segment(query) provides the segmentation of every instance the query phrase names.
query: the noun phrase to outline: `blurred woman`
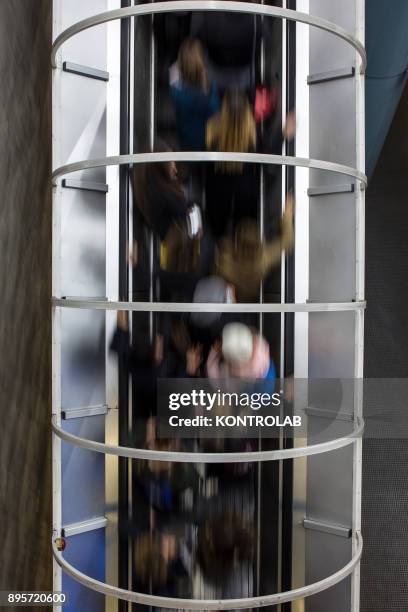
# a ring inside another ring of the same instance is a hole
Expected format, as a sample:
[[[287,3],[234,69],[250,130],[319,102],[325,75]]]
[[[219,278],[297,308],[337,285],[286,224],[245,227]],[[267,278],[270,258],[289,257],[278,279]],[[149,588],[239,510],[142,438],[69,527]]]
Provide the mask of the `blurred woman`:
[[[205,150],[205,129],[207,120],[220,108],[220,102],[217,87],[210,81],[205,63],[202,46],[199,40],[188,38],[182,44],[179,51],[177,65],[177,73],[175,79],[171,84],[171,93],[176,112],[178,138],[181,150]]]
[[[255,152],[257,143],[256,125],[253,111],[246,94],[238,90],[234,90],[227,92],[224,96],[220,112],[214,117],[208,121],[206,133],[206,145],[209,150],[239,152]],[[227,174],[237,174],[242,172],[243,168],[243,164],[238,162],[220,162],[215,165],[218,170]]]
[[[227,92],[223,99],[221,110],[207,122],[206,139],[207,149],[212,151],[242,153],[262,152],[272,154],[281,154],[283,139],[291,140],[295,134],[296,124],[294,112],[289,113],[282,131],[274,129],[273,125],[264,126],[265,130],[262,136],[257,130],[253,109],[246,94],[238,90]],[[260,184],[260,165],[254,163],[232,162],[217,162],[207,171],[207,205],[209,222],[215,237],[219,238],[235,228],[243,218],[257,219]]]
[[[135,165],[133,172],[133,192],[135,205],[139,210],[145,222],[163,241],[170,227],[174,222],[186,218],[189,205],[178,177],[177,167],[174,161]],[[155,152],[169,152],[170,148],[162,144]]]
[[[209,223],[216,239],[222,236],[227,232],[229,220],[234,227],[244,217],[256,217],[259,192],[259,177],[256,165],[239,162],[218,162],[208,168],[206,185],[207,191],[207,210]],[[207,149],[211,151],[246,153],[256,151],[257,143],[256,125],[252,109],[246,94],[241,91],[236,90],[227,92],[224,96],[220,112],[207,122],[206,139]]]
[[[134,200],[145,222],[158,236],[160,244],[154,263],[155,275],[159,277],[161,282],[160,296],[163,301],[170,300],[190,301],[196,284],[201,277],[207,275],[213,263],[213,242],[208,233],[204,233],[200,208],[197,204],[188,201],[177,173],[177,167],[173,161],[136,165],[133,176]],[[161,151],[170,151],[164,146],[160,146]]]

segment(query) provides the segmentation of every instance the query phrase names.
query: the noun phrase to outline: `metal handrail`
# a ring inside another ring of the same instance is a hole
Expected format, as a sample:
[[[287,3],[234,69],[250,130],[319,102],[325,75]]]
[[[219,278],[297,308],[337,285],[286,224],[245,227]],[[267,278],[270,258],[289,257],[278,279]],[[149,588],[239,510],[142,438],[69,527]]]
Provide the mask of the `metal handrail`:
[[[340,302],[316,303],[311,302],[305,303],[237,303],[232,304],[222,303],[196,303],[162,302],[138,302],[104,301],[96,299],[66,298],[52,297],[52,303],[53,307],[76,309],[91,310],[151,312],[171,312],[175,313],[186,312],[191,313],[195,312],[222,313],[303,313],[359,311],[366,309],[366,301]]]
[[[56,561],[67,574],[86,587],[108,596],[139,604],[181,610],[224,610],[257,608],[284,603],[311,596],[328,589],[337,584],[350,575],[358,564],[362,555],[363,543],[361,535],[356,532],[353,537],[356,544],[356,551],[349,563],[335,573],[317,582],[285,592],[262,596],[246,598],[234,599],[205,600],[173,598],[152,595],[125,590],[94,579],[79,571],[64,559],[62,554],[58,549],[54,539],[52,543],[53,554]]]
[[[56,57],[59,49],[65,42],[77,34],[88,29],[112,21],[137,16],[180,11],[218,11],[270,16],[306,24],[328,32],[342,39],[354,47],[361,57],[360,73],[364,73],[367,65],[367,58],[365,49],[361,42],[340,26],[327,20],[301,12],[279,7],[273,7],[245,2],[233,2],[218,0],[177,0],[179,1],[151,3],[120,9],[113,10],[98,14],[83,20],[73,25],[61,33],[54,42],[52,50],[51,60],[53,68],[57,67]]]
[[[59,177],[75,172],[94,168],[118,165],[156,163],[173,161],[178,162],[235,162],[298,167],[327,171],[352,177],[359,181],[364,188],[367,186],[367,178],[364,172],[349,166],[326,161],[307,158],[260,153],[214,152],[203,151],[199,152],[169,152],[144,153],[114,156],[103,158],[79,161],[56,168],[52,175],[54,186]]]
[[[347,436],[308,446],[267,451],[219,453],[161,451],[110,445],[86,439],[70,433],[60,427],[55,416],[52,417],[52,429],[55,435],[67,442],[87,450],[126,458],[178,463],[208,463],[212,464],[219,463],[246,463],[272,461],[298,458],[330,452],[344,447],[353,443],[362,436],[364,429],[364,420],[358,417],[354,422],[355,428]]]

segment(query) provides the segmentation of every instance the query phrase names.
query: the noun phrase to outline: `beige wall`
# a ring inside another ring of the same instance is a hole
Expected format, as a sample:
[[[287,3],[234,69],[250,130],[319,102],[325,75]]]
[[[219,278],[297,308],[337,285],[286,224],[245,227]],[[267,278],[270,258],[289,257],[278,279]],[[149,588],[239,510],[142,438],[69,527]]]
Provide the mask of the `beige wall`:
[[[50,346],[51,244],[51,197],[49,177],[51,161],[51,109],[50,84],[51,0],[0,0],[0,321],[0,589],[50,589],[52,580],[50,543],[51,509],[50,394]]]

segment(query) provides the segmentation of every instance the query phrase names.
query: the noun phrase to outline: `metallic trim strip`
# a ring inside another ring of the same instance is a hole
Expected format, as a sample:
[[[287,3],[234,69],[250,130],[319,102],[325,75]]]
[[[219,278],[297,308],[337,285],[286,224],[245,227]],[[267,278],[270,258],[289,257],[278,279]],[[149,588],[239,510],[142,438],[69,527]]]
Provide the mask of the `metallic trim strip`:
[[[96,580],[86,575],[75,568],[63,558],[62,553],[58,551],[53,538],[52,544],[53,554],[56,561],[68,575],[88,588],[108,596],[140,604],[179,610],[223,610],[257,608],[284,603],[307,597],[326,590],[337,584],[352,573],[361,558],[363,547],[363,542],[360,534],[356,533],[354,537],[356,544],[356,549],[354,555],[348,564],[335,573],[317,582],[293,590],[275,594],[249,598],[216,600],[199,600],[172,598],[150,595],[121,589]]]
[[[79,408],[62,409],[61,416],[63,420],[67,420],[86,417],[104,415],[108,413],[108,405],[98,405],[100,406],[78,407]]]
[[[60,299],[62,303],[63,304],[67,302],[75,302],[73,303],[79,302],[96,301],[99,303],[105,303],[105,305],[108,301],[108,298],[104,296],[93,297],[91,296],[62,296]]]
[[[89,310],[121,310],[141,312],[187,312],[248,313],[319,312],[333,312],[356,311],[365,310],[366,302],[316,303],[307,302],[302,304],[288,303],[256,303],[246,304],[242,303],[230,304],[208,303],[146,302],[125,302],[103,301],[96,299],[74,298],[59,298],[53,297],[52,301],[53,307],[82,309]]]
[[[309,187],[307,193],[309,197],[314,197],[318,196],[335,194],[342,193],[353,193],[355,189],[354,183],[347,183],[349,184],[315,187]]]
[[[62,528],[62,533],[63,537],[69,537],[96,530],[106,528],[108,521],[106,517],[103,516],[67,525]]]
[[[323,522],[305,518],[303,522],[303,525],[305,529],[311,530],[334,535],[349,539],[352,535],[352,528],[339,525],[331,524]]]
[[[100,192],[107,193],[109,189],[107,184],[90,181],[79,180],[69,179],[62,179],[62,187],[65,188],[82,190]]]
[[[183,11],[219,11],[245,13],[270,16],[304,23],[328,32],[342,39],[355,48],[361,58],[361,73],[365,72],[367,61],[366,53],[362,43],[340,26],[324,19],[300,12],[281,8],[243,2],[238,2],[202,0],[179,0],[168,2],[160,2],[152,4],[145,4],[123,9],[111,10],[85,19],[73,25],[61,33],[55,40],[52,48],[51,61],[53,68],[57,68],[56,56],[59,49],[65,42],[75,35],[94,26],[116,20],[134,16],[161,13]]]
[[[57,178],[67,174],[88,169],[116,165],[165,162],[173,161],[180,162],[224,161],[276,165],[296,166],[328,171],[353,177],[360,181],[365,188],[367,184],[367,178],[364,173],[354,168],[336,163],[319,160],[289,156],[253,153],[211,152],[164,152],[160,153],[151,153],[122,155],[96,159],[85,160],[61,166],[53,171],[52,178],[55,185]]]
[[[87,66],[65,61],[63,63],[63,71],[65,72],[74,74],[106,82],[109,81],[110,76],[108,72],[98,69]]]
[[[85,439],[67,432],[58,425],[54,416],[52,422],[52,429],[56,436],[72,444],[88,450],[100,453],[135,459],[153,460],[180,463],[245,463],[269,461],[284,459],[291,459],[330,452],[352,444],[361,437],[364,429],[364,422],[362,418],[355,419],[355,429],[347,436],[314,445],[269,451],[218,453],[186,452],[162,451],[116,446]]]
[[[308,76],[307,81],[308,85],[318,84],[347,78],[351,78],[355,76],[355,70],[354,65],[353,67],[349,67],[328,71],[323,72],[314,74]]]

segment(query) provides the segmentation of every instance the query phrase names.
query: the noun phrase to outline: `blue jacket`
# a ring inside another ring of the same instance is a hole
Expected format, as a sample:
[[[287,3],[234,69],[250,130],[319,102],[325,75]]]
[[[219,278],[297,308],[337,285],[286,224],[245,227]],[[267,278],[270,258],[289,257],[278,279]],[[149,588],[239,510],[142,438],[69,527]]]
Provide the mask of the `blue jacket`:
[[[205,135],[207,122],[210,117],[220,109],[220,100],[216,86],[212,85],[208,95],[199,90],[186,86],[180,82],[171,86],[171,95],[176,111],[177,129],[180,146],[182,150],[193,150],[206,151]]]

